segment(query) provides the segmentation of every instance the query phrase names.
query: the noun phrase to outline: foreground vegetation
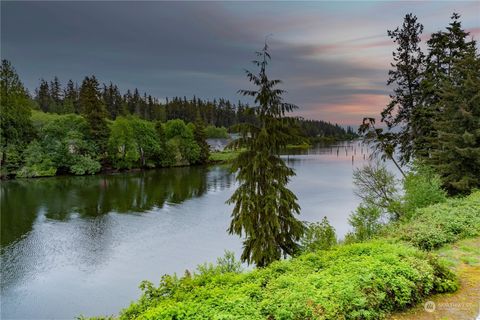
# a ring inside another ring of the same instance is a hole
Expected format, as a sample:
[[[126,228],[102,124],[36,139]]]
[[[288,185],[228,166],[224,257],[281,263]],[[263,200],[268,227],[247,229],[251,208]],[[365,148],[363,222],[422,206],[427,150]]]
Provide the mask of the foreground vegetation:
[[[425,304],[420,304],[413,308],[392,314],[388,319],[395,320],[418,320],[445,319],[465,320],[476,319],[479,314],[478,301],[480,301],[480,237],[476,237],[459,241],[453,244],[446,245],[445,247],[438,251],[438,255],[446,259],[448,263],[458,276],[460,287],[456,292],[447,294],[440,294],[428,297],[428,301],[432,301],[436,307],[434,313],[425,311]]]
[[[450,271],[451,262],[440,258],[431,249],[469,237],[480,236],[480,191],[465,198],[453,199],[418,210],[409,221],[388,225],[372,239],[357,243],[335,245],[327,249],[332,244],[325,228],[314,237],[309,237],[302,253],[291,259],[274,262],[267,267],[244,272],[230,253],[219,260],[217,265],[200,265],[196,273],[187,272],[183,277],[164,275],[158,288],[145,281],[141,286],[145,294],[119,315],[120,319],[380,319],[396,310],[402,310],[412,306],[433,293],[453,292],[459,287],[455,274]],[[439,242],[428,246],[421,239],[428,239],[433,236],[427,225],[433,226]],[[411,226],[415,226],[415,232],[411,232]]]

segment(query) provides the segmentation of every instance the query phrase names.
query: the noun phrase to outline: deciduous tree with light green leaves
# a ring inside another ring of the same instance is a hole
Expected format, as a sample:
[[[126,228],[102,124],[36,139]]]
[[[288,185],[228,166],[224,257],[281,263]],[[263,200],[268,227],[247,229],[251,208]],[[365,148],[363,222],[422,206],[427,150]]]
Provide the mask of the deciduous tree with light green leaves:
[[[285,148],[291,138],[290,129],[290,119],[285,117],[286,113],[292,111],[297,106],[283,102],[282,95],[285,92],[277,87],[281,80],[270,80],[267,75],[266,70],[270,57],[266,43],[264,49],[256,54],[258,59],[254,63],[259,69],[258,75],[246,70],[248,79],[256,86],[257,90],[240,90],[243,95],[253,97],[256,105],[254,109],[258,122],[254,124],[243,124],[239,126],[240,137],[233,142],[233,147],[243,150],[234,161],[232,167],[237,173],[237,180],[240,185],[227,202],[234,205],[229,232],[245,237],[243,245],[242,261],[255,264],[259,267],[264,267],[284,256],[294,254],[298,249],[298,243],[305,230],[304,224],[295,217],[300,209],[295,194],[287,188],[287,184],[294,173],[293,169],[289,168],[280,157],[280,151]]]

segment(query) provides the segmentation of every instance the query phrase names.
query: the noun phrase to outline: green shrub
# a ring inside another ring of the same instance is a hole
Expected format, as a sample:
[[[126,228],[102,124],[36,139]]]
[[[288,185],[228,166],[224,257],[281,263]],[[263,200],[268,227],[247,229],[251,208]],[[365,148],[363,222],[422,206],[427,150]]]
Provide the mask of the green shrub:
[[[80,155],[75,158],[75,159],[74,163],[70,166],[70,170],[73,174],[77,175],[94,174],[99,171],[100,171],[101,167],[101,166],[98,160],[93,159],[88,155]]]
[[[53,176],[57,173],[57,168],[54,163],[50,155],[46,153],[43,149],[41,145],[38,141],[34,140],[29,144],[27,148],[24,152],[25,161],[25,165],[17,172],[17,176],[23,178],[34,177],[38,177]]]
[[[350,215],[349,220],[349,224],[353,227],[354,231],[346,235],[345,242],[349,243],[363,241],[373,238],[381,229],[384,225],[381,220],[383,216],[381,209],[376,206],[367,204],[360,204],[356,211]]]
[[[210,125],[205,128],[205,130],[207,138],[214,138],[221,139],[221,138],[225,139],[229,137],[227,130],[225,127],[216,127],[212,125]]]
[[[356,196],[360,198],[363,206],[366,208],[378,208],[382,214],[388,214],[392,220],[396,220],[402,216],[402,213],[400,209],[400,195],[397,188],[398,181],[395,177],[395,175],[388,171],[384,163],[378,161],[374,161],[359,169],[355,169],[353,175],[353,182],[355,186],[354,192]]]
[[[461,239],[480,235],[480,192],[476,192],[465,198],[451,199],[445,202],[417,210],[409,223],[405,223],[400,225],[392,226],[390,233],[395,237],[411,243],[415,246],[425,250],[431,250],[440,247],[445,244],[454,242]]]
[[[110,124],[110,136],[108,141],[109,153],[114,166],[118,169],[129,169],[133,167],[151,167],[150,163],[154,163],[161,150],[161,146],[157,132],[153,123],[134,117],[118,117]]]
[[[121,319],[315,319],[381,319],[391,311],[405,308],[419,301],[428,294],[455,290],[457,285],[454,275],[440,262],[427,254],[408,246],[377,241],[368,243],[339,246],[327,251],[318,251],[302,255],[296,258],[275,262],[268,267],[244,273],[228,272],[205,272],[195,275],[186,274],[182,279],[175,276],[164,276],[158,288],[149,283],[142,283],[143,296],[120,314]]]
[[[423,208],[438,203],[446,201],[446,192],[441,188],[442,183],[440,177],[433,172],[430,168],[423,166],[417,165],[414,171],[408,174],[403,183],[405,193],[403,197],[402,212],[403,210],[404,217],[408,219],[412,217],[416,209]]]
[[[303,251],[308,251],[310,252],[320,250],[327,250],[334,246],[337,242],[335,230],[329,223],[328,219],[325,216],[321,222],[311,223],[306,223],[306,227],[305,232],[300,242],[300,245]]]

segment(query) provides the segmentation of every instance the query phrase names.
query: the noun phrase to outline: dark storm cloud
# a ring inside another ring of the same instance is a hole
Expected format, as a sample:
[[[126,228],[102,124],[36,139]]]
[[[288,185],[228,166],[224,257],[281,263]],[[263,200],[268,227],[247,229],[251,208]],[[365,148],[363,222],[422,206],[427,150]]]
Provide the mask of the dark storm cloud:
[[[261,48],[266,35],[273,33],[273,37],[269,38],[273,59],[271,72],[273,77],[284,79],[284,87],[288,89],[287,100],[301,106],[299,113],[311,117],[356,124],[359,112],[377,113],[384,103],[387,92],[385,83],[392,46],[385,31],[393,22],[400,23],[403,13],[395,3],[396,12],[378,14],[390,4],[378,3],[338,3],[208,2],[2,2],[1,56],[11,60],[28,88],[35,89],[40,78],[50,79],[56,74],[64,83],[70,78],[80,82],[85,75],[94,74],[103,82],[113,81],[123,89],[138,88],[160,98],[171,96],[225,97],[234,101],[240,98],[236,91],[249,85],[242,70],[253,66],[249,63],[254,57],[253,52]],[[420,13],[434,4],[415,4]],[[451,10],[443,4],[435,13],[439,15]],[[446,26],[448,18],[447,14],[441,21]]]

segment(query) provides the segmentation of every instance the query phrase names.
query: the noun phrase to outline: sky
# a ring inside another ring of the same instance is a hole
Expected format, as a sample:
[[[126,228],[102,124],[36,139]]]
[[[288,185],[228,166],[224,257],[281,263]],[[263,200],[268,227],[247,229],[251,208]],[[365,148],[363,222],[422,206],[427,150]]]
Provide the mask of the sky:
[[[394,44],[386,34],[401,24],[406,13],[414,13],[424,26],[424,38],[448,25],[452,12],[460,12],[463,26],[476,40],[480,38],[480,1],[461,2],[433,1],[411,2],[361,1],[277,2],[225,1],[221,2],[111,1],[59,1],[51,2],[1,1],[1,57],[11,61],[26,87],[33,93],[42,78],[50,81],[56,74],[64,84],[70,79],[80,83],[85,76],[93,74],[103,83],[116,83],[122,91],[135,88],[159,98],[178,96],[209,98],[226,98],[233,101],[244,100],[236,91],[252,87],[245,76],[245,69],[256,70],[252,63],[255,51],[261,49],[267,37],[272,60],[268,71],[271,77],[282,80],[281,88],[286,90],[285,101],[300,106],[295,115],[347,125],[358,125],[364,116],[377,116],[387,103],[392,89],[386,85]]]

